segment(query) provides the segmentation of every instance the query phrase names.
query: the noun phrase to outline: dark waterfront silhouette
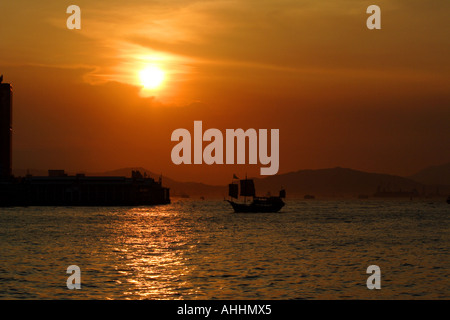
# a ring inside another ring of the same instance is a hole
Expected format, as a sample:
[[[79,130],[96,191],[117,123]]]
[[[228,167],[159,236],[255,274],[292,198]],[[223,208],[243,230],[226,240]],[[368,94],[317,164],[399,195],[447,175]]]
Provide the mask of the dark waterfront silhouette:
[[[120,177],[87,177],[83,174],[77,174],[73,176],[68,175],[62,170],[49,170],[49,176],[34,177],[28,174],[24,177],[14,177],[12,173],[12,104],[13,100],[12,87],[9,83],[0,83],[0,206],[97,206],[116,206],[147,205],[166,204],[170,203],[169,189],[162,186],[162,178],[158,182],[151,178],[143,176],[139,171],[132,171],[132,178]]]

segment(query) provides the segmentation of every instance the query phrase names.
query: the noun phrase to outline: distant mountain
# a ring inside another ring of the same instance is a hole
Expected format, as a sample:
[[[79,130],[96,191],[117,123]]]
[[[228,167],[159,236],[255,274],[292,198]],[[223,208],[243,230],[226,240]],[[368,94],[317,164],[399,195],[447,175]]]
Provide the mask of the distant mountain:
[[[273,194],[278,194],[280,187],[284,187],[289,195],[294,196],[302,196],[306,194],[326,196],[356,196],[360,194],[372,195],[379,189],[387,191],[411,191],[415,189],[419,191],[423,190],[423,185],[410,179],[392,175],[384,174],[370,173],[349,169],[337,167],[338,168],[314,170],[303,170],[259,179],[255,179],[255,185],[258,191],[263,193],[269,191]]]
[[[422,170],[419,172],[409,177],[411,179],[419,182],[424,184],[433,185],[450,186],[450,163],[436,166],[431,166]]]
[[[434,194],[439,193],[443,194],[449,192],[450,187],[432,188],[428,187],[414,175],[414,179],[385,174],[371,173],[350,169],[337,167],[328,169],[310,170],[303,170],[255,179],[257,195],[264,195],[268,192],[276,196],[282,186],[286,189],[288,197],[302,197],[307,194],[332,197],[341,196],[349,196],[354,197],[361,194],[372,196],[378,189],[386,191],[411,191],[415,189],[420,193]],[[187,195],[195,199],[202,197],[211,198],[221,198],[227,195],[227,186],[214,186],[196,182],[181,182],[162,176],[163,185],[171,189],[170,193],[172,197]],[[112,171],[102,172],[90,172],[85,174],[89,176],[125,176],[130,177],[132,170],[137,170],[156,180],[160,179],[159,175],[140,167],[134,168],[124,168]],[[31,170],[32,175],[47,175],[47,171]]]

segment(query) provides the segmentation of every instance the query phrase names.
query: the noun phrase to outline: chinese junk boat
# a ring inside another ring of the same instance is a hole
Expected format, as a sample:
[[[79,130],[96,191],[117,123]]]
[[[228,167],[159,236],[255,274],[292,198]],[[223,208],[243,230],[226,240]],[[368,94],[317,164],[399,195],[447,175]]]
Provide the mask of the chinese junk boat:
[[[284,189],[281,190],[279,196],[255,197],[255,190],[254,181],[251,179],[246,179],[244,180],[240,180],[240,185],[236,183],[232,182],[229,186],[229,195],[231,198],[238,199],[240,194],[244,198],[244,203],[239,203],[232,200],[225,200],[230,203],[236,213],[255,213],[278,212],[285,204],[282,199],[286,197],[286,193]],[[247,202],[247,197],[252,197],[253,200],[251,202]],[[240,193],[239,192],[239,185],[240,187]]]

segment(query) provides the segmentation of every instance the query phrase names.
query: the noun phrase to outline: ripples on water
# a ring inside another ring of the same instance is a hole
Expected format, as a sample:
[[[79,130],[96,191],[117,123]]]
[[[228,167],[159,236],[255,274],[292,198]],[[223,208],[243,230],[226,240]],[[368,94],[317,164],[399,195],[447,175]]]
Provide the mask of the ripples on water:
[[[105,208],[37,207],[0,209],[0,298],[7,299],[262,299],[412,299],[449,299],[449,206],[443,202],[395,201],[316,201],[290,201],[279,214],[234,214],[227,203],[220,201],[179,201],[167,206],[128,208]],[[373,264],[380,266],[382,275],[382,290],[368,290],[366,268]],[[81,268],[82,290],[68,290],[66,268],[73,263]]]

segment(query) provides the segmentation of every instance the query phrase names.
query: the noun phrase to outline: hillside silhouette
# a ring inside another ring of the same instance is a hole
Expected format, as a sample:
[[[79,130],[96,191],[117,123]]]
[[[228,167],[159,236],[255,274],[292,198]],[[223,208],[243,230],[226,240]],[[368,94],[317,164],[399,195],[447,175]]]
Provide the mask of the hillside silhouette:
[[[342,196],[355,196],[362,194],[373,195],[379,186],[389,191],[409,191],[414,189],[421,190],[424,188],[423,184],[414,181],[410,179],[393,175],[370,173],[344,168],[330,168],[332,169],[308,170],[302,170],[295,172],[255,179],[255,183],[258,195],[265,195],[268,191],[272,194],[277,194],[282,186],[288,191],[288,195],[292,197],[302,197],[306,194],[313,194],[319,196],[327,196],[331,197]],[[197,198],[202,196],[220,198],[226,196],[227,190],[226,186],[216,186],[195,182],[182,182],[163,176],[163,184],[171,189],[171,195],[175,196],[188,195],[192,198]],[[104,172],[90,173],[86,175],[123,176],[129,176],[132,170],[138,170],[157,180],[160,175],[152,172],[144,168],[124,168],[116,170]]]
[[[410,179],[398,176],[385,174],[371,173],[345,168],[336,168],[313,170],[303,170],[269,177],[261,179],[255,179],[255,184],[259,191],[268,190],[273,194],[278,192],[281,186],[285,188],[290,196],[301,196],[307,194],[332,197],[339,196],[356,196],[360,194],[373,195],[379,188],[383,190],[392,192],[403,191],[422,190],[424,185]]]
[[[370,197],[378,190],[390,191],[392,192],[417,190],[419,194],[428,196],[437,194],[444,195],[450,192],[450,183],[442,183],[438,189],[435,182],[447,182],[445,173],[449,165],[426,168],[415,175],[415,179],[386,174],[370,173],[341,167],[313,170],[304,170],[254,179],[258,195],[265,195],[269,192],[273,195],[277,195],[281,187],[286,189],[289,197],[302,197],[307,194],[324,197],[355,197],[363,194]],[[183,196],[187,195],[194,199],[202,197],[209,198],[222,198],[227,195],[227,185],[215,186],[197,182],[182,182],[163,176],[163,185],[170,188],[172,197]],[[157,181],[160,175],[141,167],[131,167],[103,172],[83,172],[89,176],[123,176],[130,177],[132,170],[138,170]],[[32,175],[47,175],[47,171],[39,170],[28,170]],[[26,170],[16,170],[15,175],[26,175]]]
[[[409,177],[410,179],[429,185],[435,185],[446,186],[450,185],[450,162],[445,164],[436,166],[432,166],[428,167]]]

